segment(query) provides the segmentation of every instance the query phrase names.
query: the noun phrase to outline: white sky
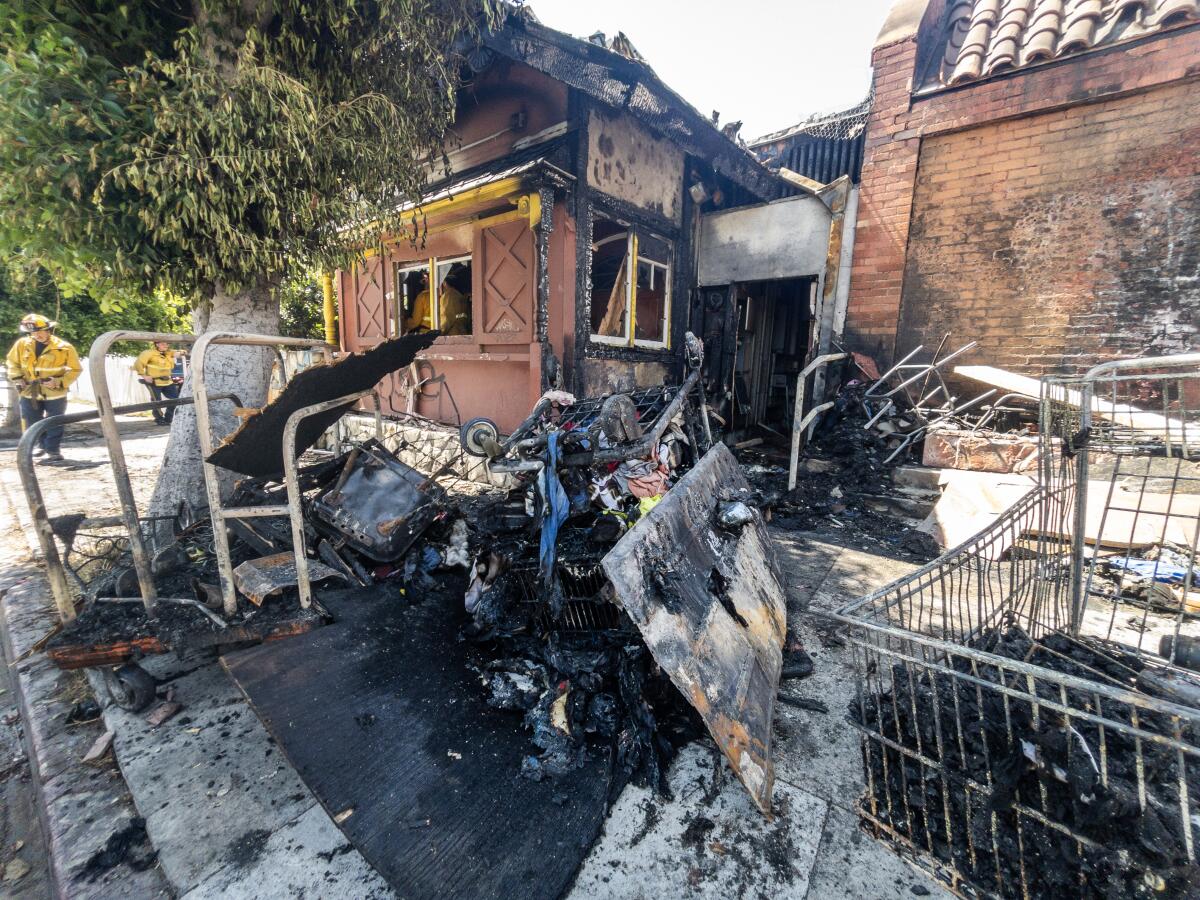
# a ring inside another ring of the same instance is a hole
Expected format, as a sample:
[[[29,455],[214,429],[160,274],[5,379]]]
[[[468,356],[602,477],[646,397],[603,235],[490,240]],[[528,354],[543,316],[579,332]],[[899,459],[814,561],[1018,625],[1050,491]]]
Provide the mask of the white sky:
[[[743,119],[742,138],[748,140],[791,125],[812,114],[832,112],[852,106],[865,97],[870,85],[870,50],[895,0],[636,0],[526,0],[541,22],[551,27],[584,38],[598,30],[610,37],[622,30],[665,82],[705,115],[719,109],[722,123]]]

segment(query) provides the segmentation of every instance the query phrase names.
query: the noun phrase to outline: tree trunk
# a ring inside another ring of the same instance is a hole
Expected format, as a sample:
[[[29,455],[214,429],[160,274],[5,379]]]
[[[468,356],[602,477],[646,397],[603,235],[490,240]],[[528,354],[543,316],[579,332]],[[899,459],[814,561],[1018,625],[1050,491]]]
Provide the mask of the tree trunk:
[[[198,509],[207,505],[194,406],[177,408],[159,476],[150,504],[149,514],[155,516],[173,516],[181,501],[186,500]],[[234,393],[246,407],[261,407],[266,400],[274,353],[268,348],[214,345],[205,356],[205,382],[210,396],[220,393]],[[244,334],[279,334],[279,309],[272,285],[264,281],[241,293],[231,294],[218,285],[206,314],[192,317],[196,333],[217,331]],[[231,403],[222,401],[210,403],[214,446],[235,430],[239,423]],[[190,371],[180,395],[191,396],[194,371]],[[230,479],[225,484],[223,495],[227,495]]]

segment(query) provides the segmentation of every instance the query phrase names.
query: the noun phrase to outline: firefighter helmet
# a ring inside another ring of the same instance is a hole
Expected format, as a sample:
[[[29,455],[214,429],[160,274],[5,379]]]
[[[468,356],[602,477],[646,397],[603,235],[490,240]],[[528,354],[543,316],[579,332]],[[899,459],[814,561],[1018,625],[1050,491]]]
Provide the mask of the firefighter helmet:
[[[21,320],[19,328],[22,333],[28,334],[44,330],[52,332],[58,323],[38,314],[30,313]]]

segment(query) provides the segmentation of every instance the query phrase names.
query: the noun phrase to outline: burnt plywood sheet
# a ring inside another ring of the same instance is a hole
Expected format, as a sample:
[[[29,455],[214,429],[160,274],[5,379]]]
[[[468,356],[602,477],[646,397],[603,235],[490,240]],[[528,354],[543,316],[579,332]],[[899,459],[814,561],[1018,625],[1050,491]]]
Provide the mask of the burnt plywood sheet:
[[[660,666],[699,713],[757,806],[769,815],[774,773],[771,755],[772,720],[786,633],[786,600],[771,539],[757,510],[742,528],[729,532],[716,525],[716,512],[721,501],[749,494],[749,487],[734,456],[723,444],[716,444],[601,561],[615,589],[616,600],[631,617]]]
[[[227,655],[223,663],[294,767],[350,841],[404,898],[556,898],[564,892],[600,830],[608,809],[609,761],[590,756],[585,767],[564,777],[536,783],[518,774],[522,757],[536,751],[516,714],[487,707],[477,676],[468,668],[470,645],[457,639],[464,620],[459,597],[434,596],[409,609],[377,589],[327,592],[320,599],[338,621],[312,634]]]
[[[219,467],[252,477],[279,475],[284,469],[282,438],[287,419],[299,409],[372,388],[388,375],[407,366],[439,335],[433,331],[392,339],[364,352],[351,354],[328,366],[315,365],[297,374],[273,402],[244,420],[240,427],[208,457],[207,461]],[[307,418],[298,429],[296,447],[298,454],[312,446],[324,431],[354,405],[347,404]]]

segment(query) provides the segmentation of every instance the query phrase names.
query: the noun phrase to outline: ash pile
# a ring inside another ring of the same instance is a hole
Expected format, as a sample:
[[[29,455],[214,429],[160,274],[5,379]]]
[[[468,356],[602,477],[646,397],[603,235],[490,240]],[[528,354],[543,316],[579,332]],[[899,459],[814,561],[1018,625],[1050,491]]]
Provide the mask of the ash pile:
[[[890,687],[851,703],[850,718],[874,739],[864,749],[868,788],[863,804],[886,830],[964,872],[979,888],[1001,897],[1193,897],[1200,894],[1200,868],[1189,859],[1194,824],[1186,810],[1200,788],[1200,771],[1191,757],[1179,751],[1179,741],[1195,742],[1200,719],[1101,698],[1084,686],[1095,679],[1154,698],[1195,706],[1200,697],[1200,678],[1154,665],[1112,643],[1055,632],[1038,641],[1016,624],[985,630],[966,646],[1081,680],[1059,681],[956,655],[944,675],[924,666],[892,665]]]

